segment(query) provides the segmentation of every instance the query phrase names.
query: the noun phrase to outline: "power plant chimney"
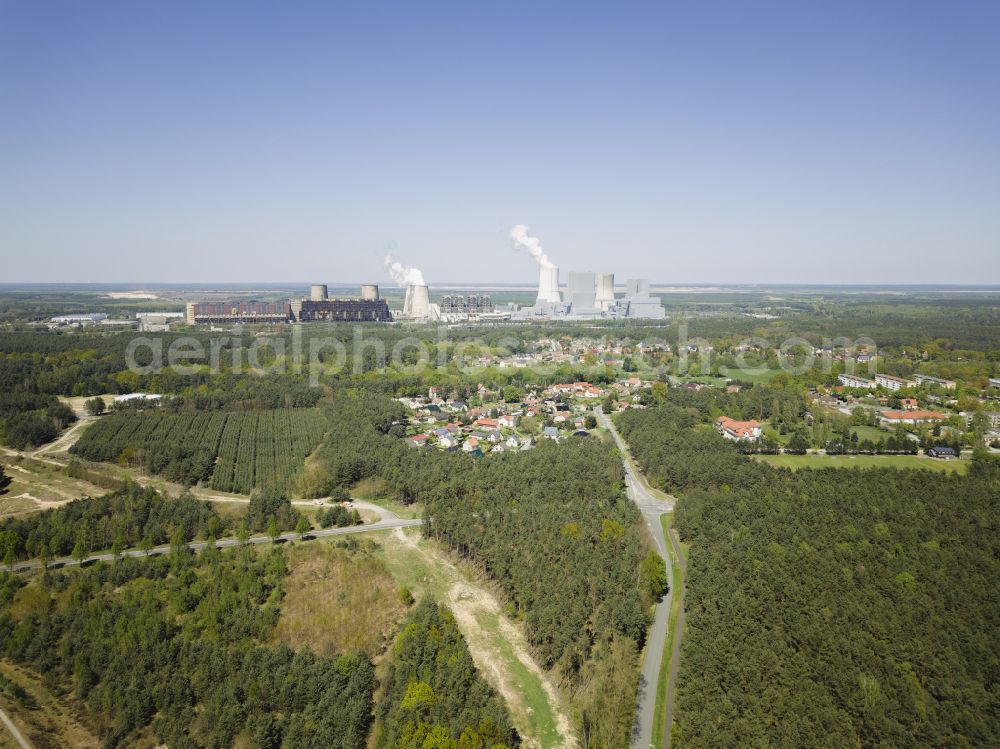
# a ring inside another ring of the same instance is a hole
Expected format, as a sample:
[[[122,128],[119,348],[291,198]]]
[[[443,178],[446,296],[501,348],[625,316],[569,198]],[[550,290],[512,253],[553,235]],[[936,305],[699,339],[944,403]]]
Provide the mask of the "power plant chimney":
[[[312,284],[310,291],[310,299],[313,301],[323,301],[328,299],[328,292],[326,284]]]
[[[549,265],[542,264],[539,268],[539,280],[538,293],[536,305],[548,303],[561,303],[561,299],[558,286],[559,282],[559,274],[558,267]]]
[[[425,319],[431,317],[431,308],[429,300],[428,285],[417,285],[415,284],[406,286],[406,293],[404,301],[403,316],[412,319]]]
[[[607,273],[597,274],[596,285],[596,306],[603,311],[607,311],[613,304],[615,300],[614,293],[614,274]]]
[[[361,287],[361,300],[377,301],[379,298],[379,289],[377,284],[363,284]]]

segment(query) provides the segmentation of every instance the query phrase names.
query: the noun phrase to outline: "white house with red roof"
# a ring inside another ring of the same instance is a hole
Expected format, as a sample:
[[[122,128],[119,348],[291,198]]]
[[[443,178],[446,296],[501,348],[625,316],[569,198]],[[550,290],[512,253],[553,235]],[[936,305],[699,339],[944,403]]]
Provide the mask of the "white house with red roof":
[[[745,421],[737,421],[725,416],[721,416],[716,419],[716,429],[724,438],[735,440],[755,440],[760,438],[762,434],[762,427],[761,423],[755,420]]]

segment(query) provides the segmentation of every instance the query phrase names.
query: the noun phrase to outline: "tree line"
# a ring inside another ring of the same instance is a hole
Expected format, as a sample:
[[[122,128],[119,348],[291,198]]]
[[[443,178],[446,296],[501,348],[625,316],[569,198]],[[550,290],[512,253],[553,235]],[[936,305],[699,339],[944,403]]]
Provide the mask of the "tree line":
[[[0,441],[9,447],[19,450],[40,446],[54,440],[65,427],[76,421],[76,416],[70,408],[53,395],[36,393],[14,389],[7,391],[0,389]]]
[[[228,525],[209,505],[185,493],[175,499],[166,498],[154,489],[129,482],[121,489],[99,497],[77,500],[60,507],[20,517],[6,519],[0,525],[0,558],[7,564],[20,560],[38,558],[46,560],[80,551],[122,550],[147,544],[151,547],[173,541],[190,541],[199,536],[220,536]]]

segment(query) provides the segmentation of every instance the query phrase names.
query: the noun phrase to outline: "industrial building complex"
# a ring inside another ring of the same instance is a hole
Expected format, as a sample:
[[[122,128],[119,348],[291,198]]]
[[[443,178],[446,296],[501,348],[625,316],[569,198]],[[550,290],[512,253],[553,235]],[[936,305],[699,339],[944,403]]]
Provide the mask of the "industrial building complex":
[[[329,298],[327,285],[318,284],[311,286],[309,297],[285,302],[266,302],[250,301],[228,302],[187,302],[185,319],[188,324],[284,323],[291,322],[387,322],[392,320],[392,315],[385,300],[379,298],[378,286],[367,284],[362,287],[361,298]]]
[[[665,317],[665,311],[658,298],[650,296],[650,282],[645,279],[631,279],[627,282],[624,299],[616,299],[614,289],[614,275],[610,273],[570,272],[565,296],[559,293],[559,269],[544,252],[539,240],[529,234],[527,225],[516,225],[509,234],[515,247],[527,251],[537,263],[539,270],[538,291],[535,304],[529,307],[510,309],[511,319],[524,320],[539,318],[561,318],[582,320],[626,318],[661,319]]]
[[[566,290],[560,290],[559,269],[542,250],[539,240],[528,233],[528,227],[518,224],[509,233],[515,247],[525,249],[537,263],[539,276],[535,303],[529,306],[513,304],[495,305],[491,297],[484,294],[447,294],[432,304],[429,287],[419,269],[401,263],[388,253],[383,264],[394,282],[404,293],[402,309],[391,310],[375,284],[363,284],[358,298],[330,298],[326,284],[312,284],[308,297],[282,302],[241,301],[237,302],[187,302],[185,319],[188,324],[351,322],[386,322],[399,321],[444,323],[522,321],[554,319],[576,320],[627,319],[660,320],[667,316],[659,298],[652,295],[649,279],[628,279],[622,297],[616,296],[614,273],[569,272]]]
[[[539,288],[535,304],[527,307],[509,309],[512,320],[528,320],[540,318],[563,318],[569,320],[584,320],[630,318],[641,319],[663,319],[666,313],[658,298],[651,295],[649,279],[630,279],[626,282],[625,293],[622,298],[615,297],[614,274],[608,273],[596,274],[592,272],[570,272],[566,291],[561,294],[559,290],[559,268],[553,266],[540,268]]]
[[[362,287],[362,295],[360,299],[329,299],[327,285],[312,285],[309,299],[296,300],[290,303],[290,316],[292,321],[303,322],[325,321],[348,322],[389,322],[392,318],[387,303],[379,298],[378,287],[374,285],[366,285]]]

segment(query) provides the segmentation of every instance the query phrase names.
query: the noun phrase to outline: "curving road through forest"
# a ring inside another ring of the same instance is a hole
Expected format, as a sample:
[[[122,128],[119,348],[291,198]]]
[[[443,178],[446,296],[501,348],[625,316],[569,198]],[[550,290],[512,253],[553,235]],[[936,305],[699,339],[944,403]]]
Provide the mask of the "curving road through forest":
[[[642,667],[637,695],[636,716],[630,745],[631,749],[647,749],[659,745],[652,735],[656,709],[656,697],[661,666],[666,644],[670,608],[674,595],[680,595],[676,590],[672,567],[660,520],[662,514],[672,511],[673,503],[655,497],[649,490],[644,478],[638,474],[629,457],[627,446],[610,419],[598,406],[595,410],[599,421],[611,434],[622,455],[628,495],[639,509],[656,545],[658,552],[665,562],[669,588],[668,592],[656,606],[653,623],[649,631],[643,655]],[[673,659],[667,686],[668,717],[670,712],[677,659]],[[670,722],[668,718],[666,724],[663,746],[669,746]],[[680,638],[675,636],[674,650],[678,650]],[[683,610],[678,620],[682,621]]]

